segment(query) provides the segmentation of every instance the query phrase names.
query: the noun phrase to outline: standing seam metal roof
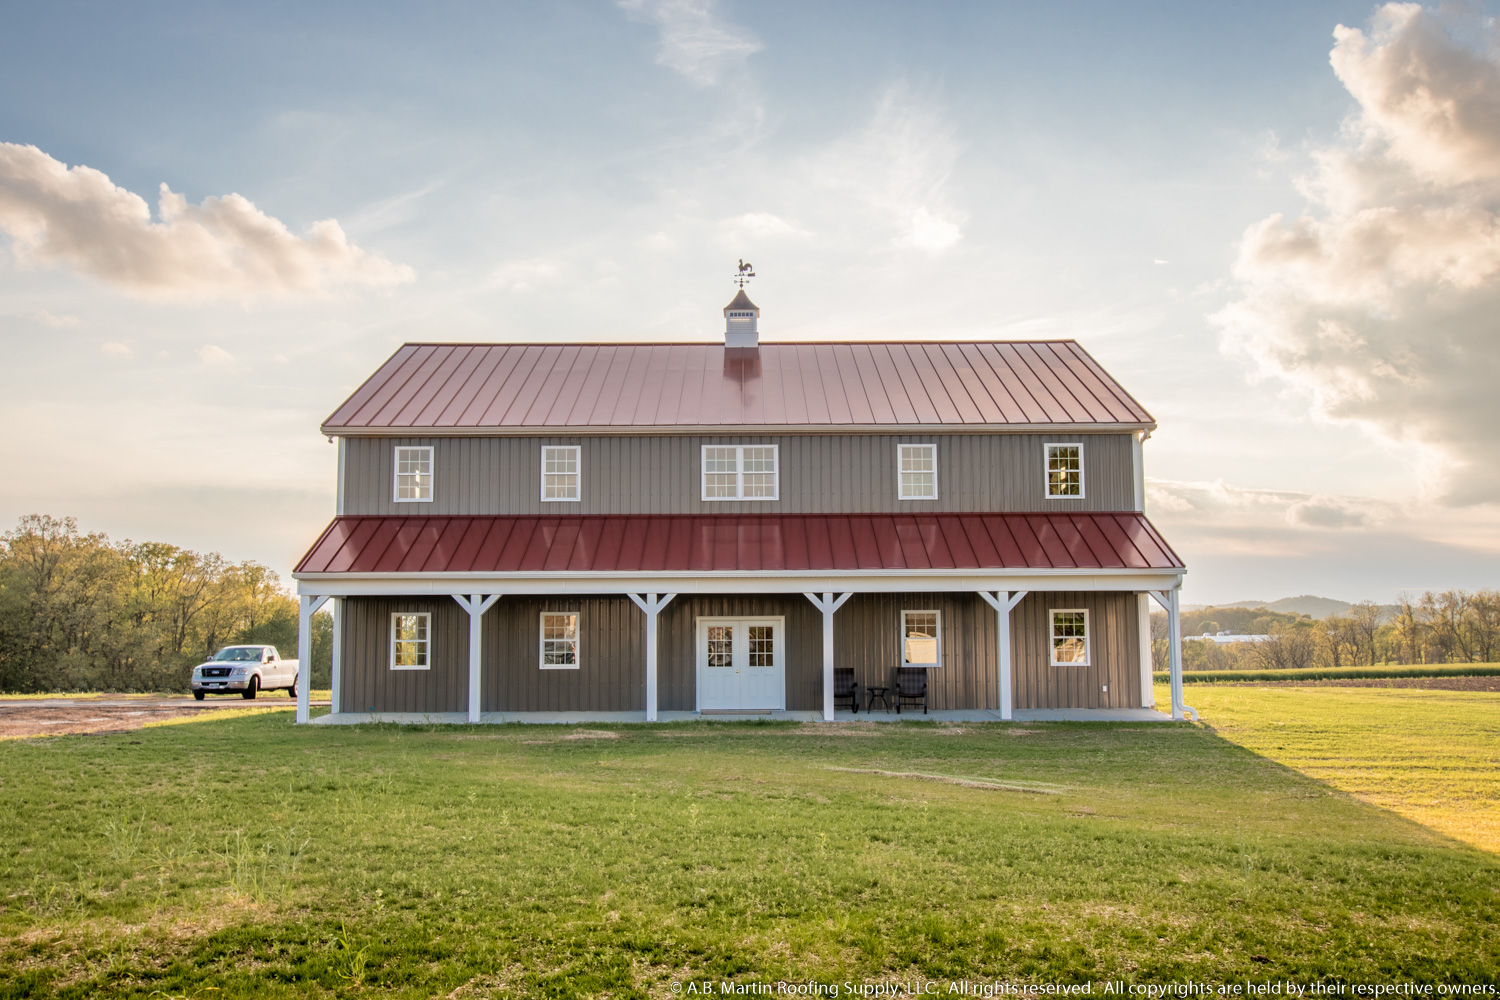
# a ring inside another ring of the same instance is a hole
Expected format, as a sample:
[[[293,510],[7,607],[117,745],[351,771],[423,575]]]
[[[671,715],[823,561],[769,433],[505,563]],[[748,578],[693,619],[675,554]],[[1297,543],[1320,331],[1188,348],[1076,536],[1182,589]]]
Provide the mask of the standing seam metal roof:
[[[858,426],[1120,425],[1154,427],[1154,419],[1073,340],[1005,342],[862,342],[762,344],[757,350],[735,350],[716,344],[405,344],[323,423],[325,434],[418,430],[463,432],[472,429],[520,430],[548,428]]]

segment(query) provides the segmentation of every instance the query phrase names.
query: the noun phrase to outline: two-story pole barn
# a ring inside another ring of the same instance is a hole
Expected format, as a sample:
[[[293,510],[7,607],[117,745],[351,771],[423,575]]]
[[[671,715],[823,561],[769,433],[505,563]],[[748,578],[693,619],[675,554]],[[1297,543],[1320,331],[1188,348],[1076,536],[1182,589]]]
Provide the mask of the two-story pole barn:
[[[727,308],[723,344],[405,344],[322,424],[338,445],[337,515],[295,569],[302,609],[302,663],[310,662],[309,617],[330,598],[335,608],[332,722],[382,718],[653,720],[687,713],[808,712],[835,719],[835,675],[862,694],[915,677],[926,680],[926,709],[1003,719],[1069,712],[1113,717],[1153,706],[1148,603],[1153,597],[1168,610],[1174,718],[1183,718],[1176,600],[1185,566],[1145,517],[1142,446],[1154,419],[1074,341],[760,343],[757,308],[741,291]],[[298,721],[308,720],[307,684],[299,685]]]

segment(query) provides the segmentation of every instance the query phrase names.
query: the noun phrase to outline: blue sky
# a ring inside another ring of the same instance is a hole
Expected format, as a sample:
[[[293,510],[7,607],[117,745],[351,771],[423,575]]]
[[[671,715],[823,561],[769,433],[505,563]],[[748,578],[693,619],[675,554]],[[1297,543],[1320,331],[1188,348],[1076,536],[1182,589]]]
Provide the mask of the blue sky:
[[[1188,559],[1190,602],[1304,593],[1387,600],[1401,588],[1493,586],[1500,535],[1492,446],[1469,431],[1500,415],[1483,378],[1497,361],[1490,309],[1500,278],[1483,242],[1444,241],[1438,217],[1491,234],[1500,175],[1495,4],[1437,10],[1360,4],[801,4],[631,1],[534,5],[38,5],[9,12],[0,51],[0,217],[0,416],[7,428],[0,522],[30,511],[76,514],[86,527],[260,559],[284,573],[332,511],[333,453],[316,424],[403,339],[690,340],[716,336],[735,260],[752,259],[768,338],[1077,337],[1162,423],[1147,447],[1151,515]],[[1394,217],[1410,252],[1361,269],[1370,219]],[[1303,215],[1316,250],[1288,249]],[[79,187],[61,164],[107,174]]]

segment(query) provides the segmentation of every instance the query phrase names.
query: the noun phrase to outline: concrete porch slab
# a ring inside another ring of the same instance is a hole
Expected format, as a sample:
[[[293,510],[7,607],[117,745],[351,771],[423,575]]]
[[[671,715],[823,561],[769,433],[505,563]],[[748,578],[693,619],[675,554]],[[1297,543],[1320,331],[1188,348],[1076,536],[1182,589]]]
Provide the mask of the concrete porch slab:
[[[481,724],[638,724],[646,722],[645,712],[486,712],[481,715]],[[1170,716],[1153,709],[1047,709],[1015,710],[1014,722],[1171,722]],[[836,713],[835,722],[879,722],[928,721],[950,723],[1001,722],[999,710],[931,710],[925,715],[918,709],[900,713],[879,711],[854,713],[842,709]],[[314,725],[347,725],[369,723],[467,725],[467,714],[462,712],[410,713],[349,712],[321,716],[311,720]],[[663,711],[657,716],[660,722],[704,721],[709,722],[740,722],[761,720],[787,722],[821,722],[821,713],[814,711],[783,711],[736,714],[704,714],[686,711]]]

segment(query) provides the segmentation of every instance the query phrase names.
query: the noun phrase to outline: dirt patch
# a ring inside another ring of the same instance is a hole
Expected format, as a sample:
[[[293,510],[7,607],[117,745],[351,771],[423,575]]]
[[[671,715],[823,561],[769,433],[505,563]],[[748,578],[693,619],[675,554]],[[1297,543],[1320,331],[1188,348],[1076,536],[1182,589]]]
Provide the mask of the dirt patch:
[[[1477,691],[1500,692],[1500,676],[1478,677],[1344,678],[1300,681],[1296,680],[1268,682],[1257,682],[1255,686],[1292,687],[1346,687],[1369,688],[1408,688],[1457,691]]]
[[[594,739],[613,740],[619,738],[619,734],[613,731],[593,730],[579,730],[562,737],[566,740],[589,740]]]
[[[128,699],[104,697],[99,698],[37,699],[0,699],[0,740],[52,735],[120,732],[138,729],[149,722],[196,716],[224,709],[253,707],[260,708],[288,707],[289,699],[267,698],[248,701],[238,698],[199,702],[186,698],[140,698]]]

